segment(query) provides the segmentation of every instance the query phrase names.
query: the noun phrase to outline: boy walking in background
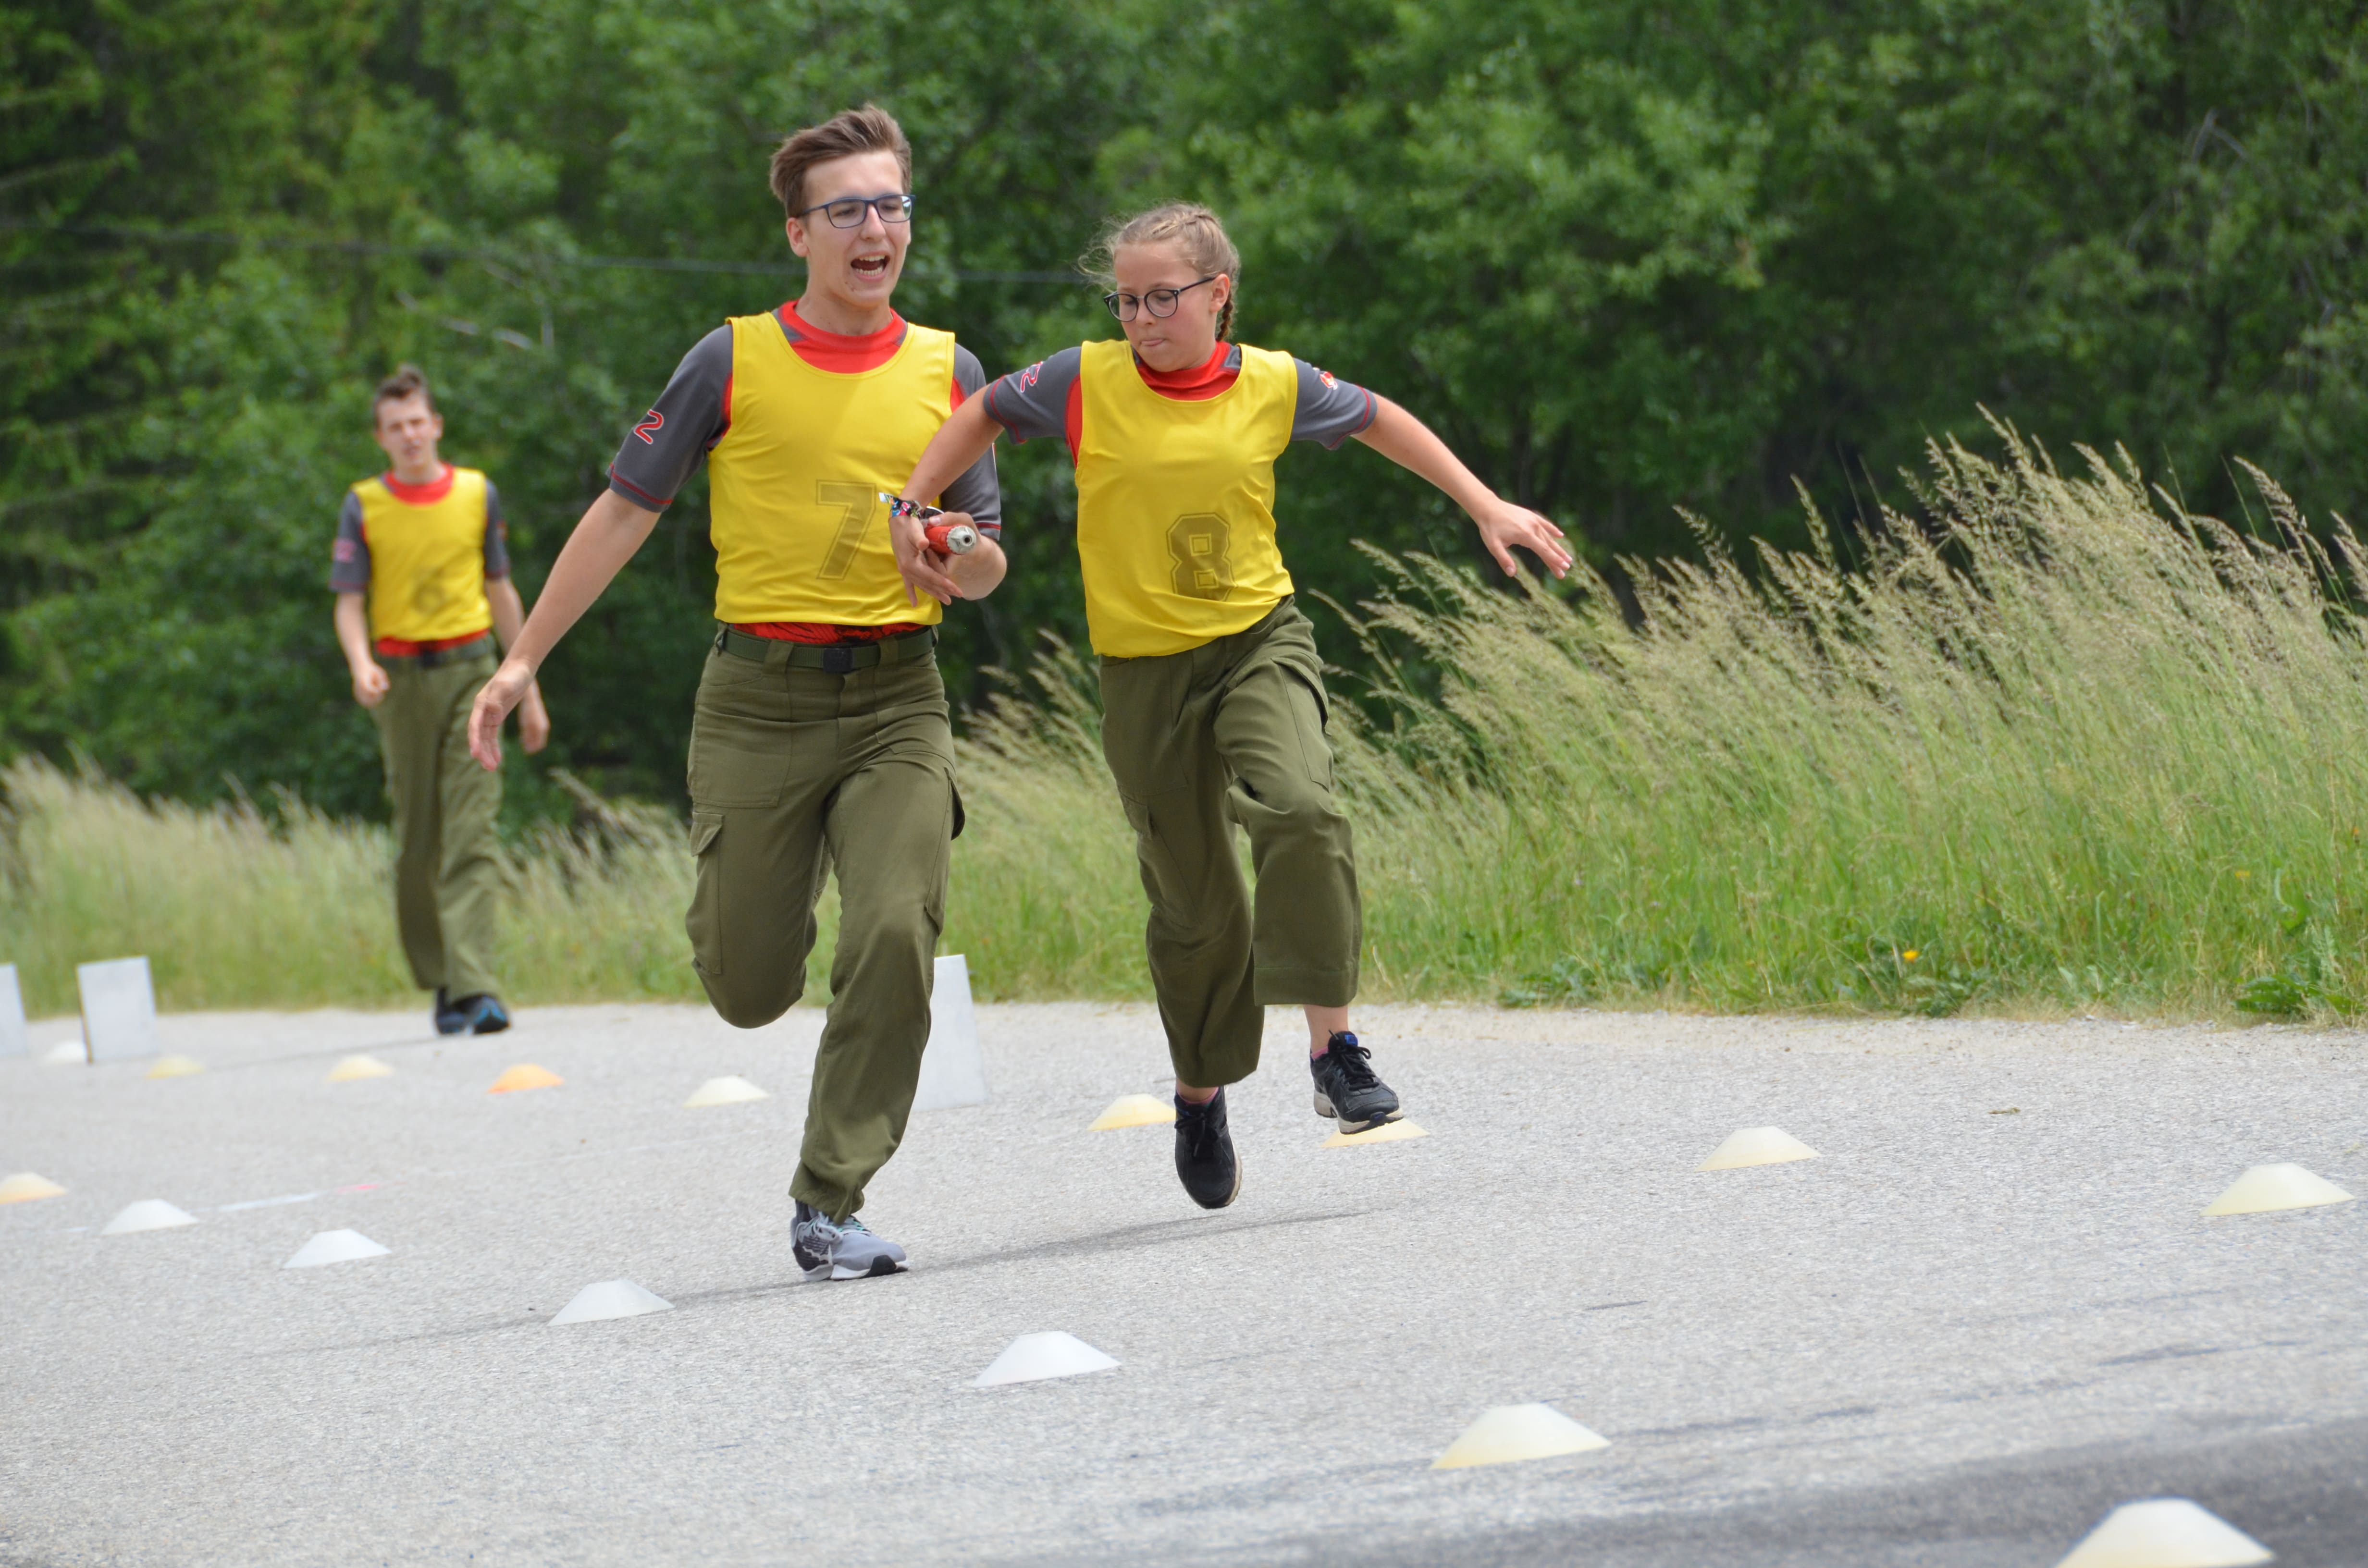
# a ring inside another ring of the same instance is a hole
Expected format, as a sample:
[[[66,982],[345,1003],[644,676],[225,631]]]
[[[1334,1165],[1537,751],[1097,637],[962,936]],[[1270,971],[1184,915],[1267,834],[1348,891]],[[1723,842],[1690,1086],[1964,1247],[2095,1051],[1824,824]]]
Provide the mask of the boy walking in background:
[[[941,600],[911,601],[900,574],[882,493],[901,485],[939,426],[984,384],[980,364],[947,333],[907,322],[891,305],[912,234],[911,149],[894,118],[869,105],[788,137],[769,170],[790,246],[807,265],[802,297],[760,313],[730,318],[689,350],[656,403],[624,438],[609,477],[556,560],[526,631],[478,699],[472,743],[487,769],[499,764],[498,727],[552,648],[632,556],[702,460],[708,464],[718,625],[695,702],[688,775],[697,883],[687,924],[696,970],[719,1016],[745,1029],[771,1023],[803,994],[819,892],[835,869],[841,905],[828,1013],[815,1058],[800,1160],[791,1185],[792,1257],[808,1280],[863,1278],[900,1271],[907,1256],[857,1218],[869,1182],[902,1142],[929,1028],[934,953],[943,922],[952,836],[961,830],[948,705],[933,653]],[[998,492],[992,455],[984,453],[941,484],[947,503],[975,519],[983,538],[936,574],[947,597],[983,597],[1002,577]]]
[[[401,939],[416,984],[436,993],[434,1017],[438,1033],[493,1033],[509,1027],[492,969],[498,871],[492,840],[501,796],[499,776],[474,767],[469,754],[468,720],[476,694],[495,670],[495,639],[506,649],[518,636],[525,614],[510,572],[498,495],[484,473],[447,464],[438,454],[443,426],[422,372],[406,364],[380,384],[373,400],[374,437],[391,460],[387,472],[352,485],[340,514],[331,574],[336,634],[348,664],[355,699],[377,718],[397,838],[396,909]],[[546,744],[550,725],[539,691],[529,688],[520,708],[520,740],[530,754]]]

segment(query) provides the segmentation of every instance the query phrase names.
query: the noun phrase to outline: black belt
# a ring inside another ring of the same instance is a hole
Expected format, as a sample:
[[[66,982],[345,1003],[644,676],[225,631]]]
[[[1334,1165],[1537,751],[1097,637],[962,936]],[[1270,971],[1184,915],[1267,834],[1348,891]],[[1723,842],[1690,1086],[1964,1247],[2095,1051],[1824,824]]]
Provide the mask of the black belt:
[[[433,669],[443,665],[490,654],[493,650],[493,639],[489,632],[464,643],[447,648],[424,650],[416,653],[379,655],[383,659],[404,661],[421,670]]]
[[[720,626],[713,644],[719,653],[777,667],[814,669],[840,676],[877,665],[917,663],[931,658],[936,636],[934,629],[927,628],[868,642],[842,644],[808,644],[754,636],[728,626]]]

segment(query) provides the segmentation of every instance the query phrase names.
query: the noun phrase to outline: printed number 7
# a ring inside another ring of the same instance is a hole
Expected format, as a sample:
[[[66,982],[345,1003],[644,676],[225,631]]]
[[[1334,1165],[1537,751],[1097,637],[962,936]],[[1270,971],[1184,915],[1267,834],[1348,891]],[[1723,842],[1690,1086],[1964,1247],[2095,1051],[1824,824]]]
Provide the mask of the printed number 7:
[[[841,508],[841,518],[834,543],[817,575],[825,580],[845,578],[854,562],[874,515],[880,505],[877,487],[861,483],[840,482],[817,482],[814,491],[817,506]]]

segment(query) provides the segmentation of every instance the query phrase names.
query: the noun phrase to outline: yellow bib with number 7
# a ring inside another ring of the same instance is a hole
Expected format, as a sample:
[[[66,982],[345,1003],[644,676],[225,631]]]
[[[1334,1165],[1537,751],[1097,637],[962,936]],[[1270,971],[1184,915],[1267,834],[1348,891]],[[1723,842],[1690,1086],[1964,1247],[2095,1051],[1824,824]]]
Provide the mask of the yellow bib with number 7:
[[[910,323],[894,358],[871,370],[845,374],[815,369],[797,356],[775,314],[733,317],[733,369],[726,407],[728,427],[710,455],[712,541],[717,553],[716,619],[728,623],[810,622],[859,626],[939,622],[942,608],[928,594],[910,603],[895,564],[882,491],[894,492],[907,480],[928,443],[951,413],[955,337]]]

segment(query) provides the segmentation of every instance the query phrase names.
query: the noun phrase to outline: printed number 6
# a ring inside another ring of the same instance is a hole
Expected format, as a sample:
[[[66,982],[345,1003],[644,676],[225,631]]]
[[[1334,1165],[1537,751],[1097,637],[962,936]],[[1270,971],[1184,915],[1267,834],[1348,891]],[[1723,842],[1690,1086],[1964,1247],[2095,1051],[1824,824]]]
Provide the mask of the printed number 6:
[[[861,483],[840,482],[818,482],[815,486],[816,506],[841,509],[841,519],[835,540],[817,575],[825,580],[845,578],[854,562],[879,503],[876,487]]]
[[[1171,578],[1174,592],[1183,596],[1219,602],[1227,597],[1233,585],[1230,558],[1230,527],[1225,519],[1215,514],[1200,513],[1179,516],[1170,526],[1167,537],[1173,569]]]

